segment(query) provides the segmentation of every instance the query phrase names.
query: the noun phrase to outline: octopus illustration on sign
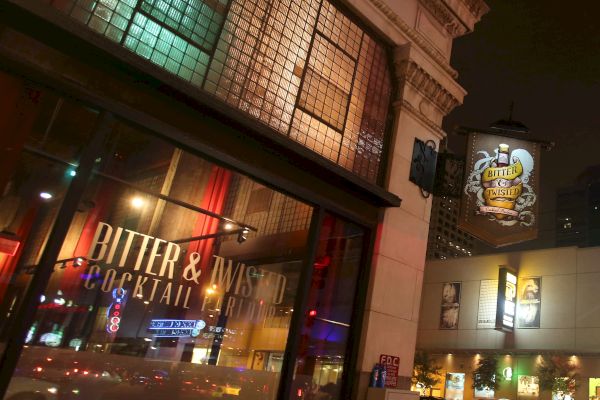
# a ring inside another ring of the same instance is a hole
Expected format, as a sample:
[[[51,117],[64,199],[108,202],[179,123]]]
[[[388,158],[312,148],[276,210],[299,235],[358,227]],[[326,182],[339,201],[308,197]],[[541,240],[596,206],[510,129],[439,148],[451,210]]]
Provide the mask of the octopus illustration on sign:
[[[525,227],[529,227],[535,224],[535,214],[531,209],[536,202],[537,197],[529,181],[534,169],[534,157],[525,149],[515,149],[511,153],[508,144],[499,144],[491,156],[487,151],[483,150],[476,152],[481,157],[473,164],[473,169],[470,173],[464,190],[466,195],[475,194],[478,214],[485,216],[503,226],[512,226],[518,224]]]

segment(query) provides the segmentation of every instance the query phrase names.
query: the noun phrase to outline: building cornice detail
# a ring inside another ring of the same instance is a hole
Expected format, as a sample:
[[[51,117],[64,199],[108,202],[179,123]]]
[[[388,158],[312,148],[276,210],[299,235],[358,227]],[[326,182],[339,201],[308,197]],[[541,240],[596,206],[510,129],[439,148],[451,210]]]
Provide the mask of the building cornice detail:
[[[449,35],[454,38],[464,35],[468,32],[468,28],[446,4],[443,0],[420,0],[420,2],[431,14],[444,28]]]
[[[408,83],[429,100],[445,115],[449,113],[457,106],[461,104],[461,101],[451,93],[441,84],[414,61],[405,59],[395,62],[395,70],[400,88],[404,84]]]
[[[436,135],[439,140],[446,138],[446,134],[438,124],[431,120],[410,103],[407,99],[395,101],[393,105],[396,110],[400,112],[405,111],[409,112],[411,114],[428,128]]]
[[[461,0],[466,6],[474,17],[478,20],[491,9],[489,7],[483,0]]]
[[[436,61],[438,65],[454,79],[458,79],[458,72],[450,66],[447,60],[441,52],[433,47],[422,34],[413,29],[407,24],[388,6],[384,0],[368,0],[374,6],[382,13],[397,27],[407,36],[412,40],[430,56]]]

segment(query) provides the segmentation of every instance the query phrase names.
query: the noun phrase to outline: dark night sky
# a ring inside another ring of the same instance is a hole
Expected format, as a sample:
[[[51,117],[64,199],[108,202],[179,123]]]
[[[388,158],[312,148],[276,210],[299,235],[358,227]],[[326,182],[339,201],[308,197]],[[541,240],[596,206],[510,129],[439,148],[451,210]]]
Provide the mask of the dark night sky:
[[[556,149],[542,154],[540,211],[542,215],[539,240],[509,247],[505,250],[547,247],[554,246],[554,213],[557,188],[567,186],[588,166],[600,163],[600,24],[597,19],[600,14],[600,1],[528,0],[486,0],[491,9],[475,27],[475,32],[455,40],[451,64],[459,73],[459,82],[468,92],[463,105],[454,110],[445,120],[444,129],[450,133],[454,126],[487,127],[490,123],[507,116],[511,100],[515,102],[513,118],[522,122],[531,129],[530,137],[556,142]],[[457,153],[464,153],[464,138],[449,134],[449,147]]]

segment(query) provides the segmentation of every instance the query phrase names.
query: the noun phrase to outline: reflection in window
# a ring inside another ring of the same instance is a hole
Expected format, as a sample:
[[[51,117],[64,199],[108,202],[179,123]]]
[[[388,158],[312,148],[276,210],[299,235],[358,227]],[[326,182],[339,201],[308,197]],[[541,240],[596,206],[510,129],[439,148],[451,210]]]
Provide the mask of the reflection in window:
[[[391,97],[388,61],[384,47],[326,0],[308,0],[301,3],[291,0],[44,0],[87,26],[144,58],[252,116],[277,131],[370,182],[376,182],[382,155],[387,117]]]
[[[7,335],[25,292],[31,280],[28,272],[38,263],[44,250],[69,185],[77,173],[75,166],[79,161],[82,150],[89,140],[97,115],[95,111],[13,76],[0,72],[0,92],[2,96],[2,106],[0,110],[0,355],[7,340]]]
[[[88,185],[65,238],[53,273],[37,308],[36,318],[25,339],[26,344],[12,383],[42,381],[57,386],[65,398],[126,399],[134,398],[177,399],[236,397],[247,399],[275,399],[285,347],[308,236],[308,226],[313,211],[310,207],[242,176],[183,151],[119,121],[113,130],[104,155],[97,162],[97,170]],[[22,274],[23,278],[35,272],[35,266]]]
[[[348,349],[349,336],[364,238],[364,232],[361,228],[332,215],[326,215],[321,230],[316,260],[313,266],[312,277],[308,298],[308,310],[302,328],[291,397],[341,399],[343,369]]]

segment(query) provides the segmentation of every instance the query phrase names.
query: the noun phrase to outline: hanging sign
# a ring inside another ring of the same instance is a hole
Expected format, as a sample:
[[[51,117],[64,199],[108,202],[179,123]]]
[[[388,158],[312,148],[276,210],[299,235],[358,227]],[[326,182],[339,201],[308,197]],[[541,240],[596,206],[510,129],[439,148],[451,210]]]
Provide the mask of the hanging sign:
[[[468,141],[466,167],[466,181],[463,191],[460,216],[458,224],[459,228],[496,247],[508,245],[536,238],[538,233],[538,195],[540,143],[483,133],[471,132]]]

